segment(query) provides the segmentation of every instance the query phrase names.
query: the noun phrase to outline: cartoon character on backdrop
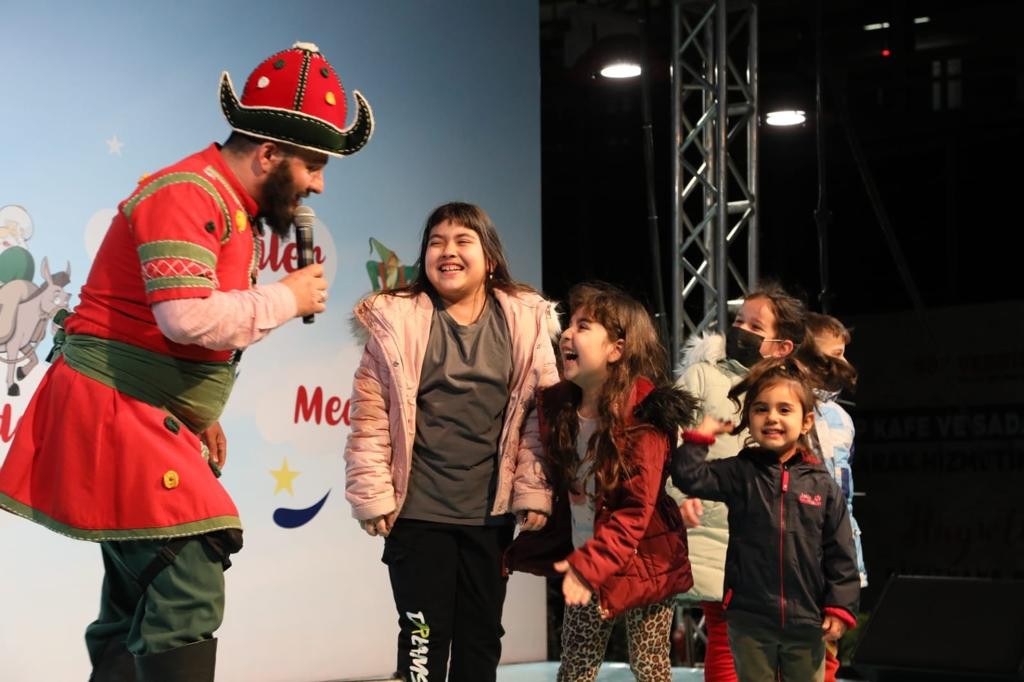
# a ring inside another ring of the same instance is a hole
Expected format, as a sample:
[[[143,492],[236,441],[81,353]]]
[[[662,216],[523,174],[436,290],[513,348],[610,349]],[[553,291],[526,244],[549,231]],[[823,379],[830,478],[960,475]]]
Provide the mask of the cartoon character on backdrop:
[[[12,204],[0,207],[0,284],[16,280],[33,280],[35,265],[33,257],[27,248],[27,241],[33,235],[33,224],[30,214],[21,206]]]
[[[17,382],[25,378],[39,362],[36,351],[37,346],[45,336],[46,324],[61,310],[68,311],[70,296],[65,290],[70,281],[70,262],[65,270],[50,274],[47,258],[42,258],[41,273],[44,281],[40,286],[26,279],[14,279],[0,285],[0,359],[7,365],[6,374],[7,396],[20,396],[20,389]]]
[[[65,290],[70,281],[70,263],[64,272],[50,273],[47,259],[43,259],[41,269],[43,280],[39,285],[33,282],[35,275],[35,259],[26,246],[34,231],[33,221],[27,210],[20,205],[10,204],[0,208],[0,359],[6,366],[7,396],[17,396],[21,394],[17,382],[25,378],[39,362],[35,349],[45,336],[46,325],[61,309],[68,311],[70,296]]]
[[[371,250],[376,249],[381,261],[367,261],[366,266],[370,281],[374,291],[378,291],[403,286],[413,281],[416,277],[418,270],[417,266],[405,266],[401,264],[396,253],[377,240],[371,237],[369,241]]]

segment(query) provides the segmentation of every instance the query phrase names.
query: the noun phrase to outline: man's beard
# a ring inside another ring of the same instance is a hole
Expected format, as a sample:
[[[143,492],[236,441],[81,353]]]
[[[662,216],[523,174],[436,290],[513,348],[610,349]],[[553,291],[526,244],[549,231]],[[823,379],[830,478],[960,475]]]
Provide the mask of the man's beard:
[[[277,165],[269,174],[263,186],[263,205],[260,215],[273,233],[281,238],[287,238],[291,230],[295,201],[298,194],[292,173],[286,159]]]

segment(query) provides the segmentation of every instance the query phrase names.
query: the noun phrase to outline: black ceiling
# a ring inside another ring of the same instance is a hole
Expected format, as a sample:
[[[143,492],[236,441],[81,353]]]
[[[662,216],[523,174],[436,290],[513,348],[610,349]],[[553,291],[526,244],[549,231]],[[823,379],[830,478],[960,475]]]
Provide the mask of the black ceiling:
[[[831,0],[822,3],[822,76],[826,93],[822,133],[826,191],[832,216],[829,261],[834,314],[896,310],[911,307],[913,286],[926,306],[1024,298],[1014,272],[1016,257],[1005,245],[1021,220],[1015,204],[1024,131],[1024,42],[1018,39],[1024,7],[1018,0],[907,2]],[[595,77],[589,57],[606,35],[638,32],[639,18],[646,17],[653,125],[660,264],[667,280],[670,267],[671,123],[669,77],[670,3],[629,1],[541,2],[542,134],[544,285],[550,295],[561,296],[571,283],[592,277],[617,281],[652,303],[654,259],[646,233],[649,214],[646,202],[638,80],[614,83]],[[820,197],[814,123],[798,130],[762,131],[760,205],[762,271],[803,295],[816,308],[820,284],[814,211]],[[775,0],[758,3],[762,105],[777,91],[794,83],[812,95],[816,72],[815,4],[810,0]],[[836,112],[839,101],[847,102],[850,121],[844,127]],[[865,163],[857,165],[850,139],[861,145]],[[907,267],[901,272],[892,243],[902,251]],[[888,22],[887,29],[865,31],[865,24]],[[876,186],[878,202],[869,201],[868,183]],[[670,281],[662,281],[664,296],[672,296]]]

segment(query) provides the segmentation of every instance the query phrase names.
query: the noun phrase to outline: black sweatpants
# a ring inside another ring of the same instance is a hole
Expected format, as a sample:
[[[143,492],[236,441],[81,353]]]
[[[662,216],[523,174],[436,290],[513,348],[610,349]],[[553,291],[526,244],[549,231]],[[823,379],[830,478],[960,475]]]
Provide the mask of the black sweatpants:
[[[494,682],[501,651],[500,637],[505,633],[500,623],[506,591],[507,579],[501,575],[501,558],[512,538],[513,526],[468,526],[399,519],[386,539],[382,560],[388,567],[399,620],[397,671],[409,682],[444,682],[451,654],[450,682]]]

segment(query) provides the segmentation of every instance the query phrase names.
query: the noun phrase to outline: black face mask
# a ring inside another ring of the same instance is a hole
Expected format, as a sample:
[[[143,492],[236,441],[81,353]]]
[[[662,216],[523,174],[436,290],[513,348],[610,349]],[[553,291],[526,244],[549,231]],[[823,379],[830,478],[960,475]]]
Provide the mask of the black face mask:
[[[748,369],[762,359],[760,349],[766,337],[757,334],[732,325],[726,335],[726,357],[740,363]]]

